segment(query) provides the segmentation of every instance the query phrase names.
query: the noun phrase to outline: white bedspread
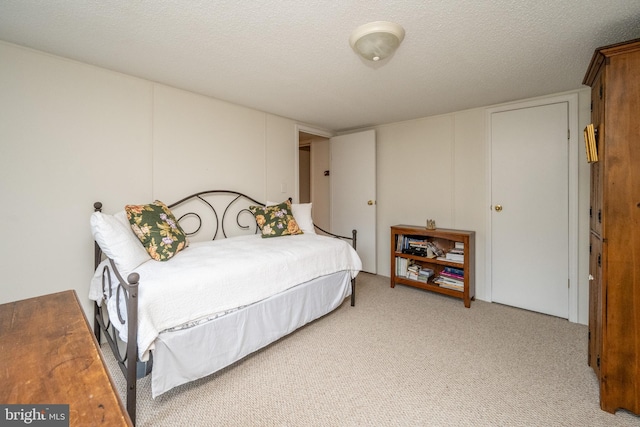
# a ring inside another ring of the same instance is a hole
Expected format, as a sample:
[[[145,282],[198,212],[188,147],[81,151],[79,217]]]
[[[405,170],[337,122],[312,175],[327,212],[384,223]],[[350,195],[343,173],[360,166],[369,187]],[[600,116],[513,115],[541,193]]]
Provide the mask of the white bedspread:
[[[207,242],[193,243],[169,261],[161,262],[149,260],[135,269],[140,274],[138,322],[138,346],[140,360],[147,360],[156,338],[162,331],[222,312],[251,304],[314,278],[340,271],[350,271],[353,279],[363,267],[360,258],[350,245],[343,240],[312,234],[297,235],[263,239],[260,235],[242,236]],[[89,294],[91,299],[100,300],[102,296],[101,283],[102,268],[98,267],[93,277]],[[108,303],[110,316],[122,339],[126,341],[126,324],[122,326],[116,317],[114,296]]]

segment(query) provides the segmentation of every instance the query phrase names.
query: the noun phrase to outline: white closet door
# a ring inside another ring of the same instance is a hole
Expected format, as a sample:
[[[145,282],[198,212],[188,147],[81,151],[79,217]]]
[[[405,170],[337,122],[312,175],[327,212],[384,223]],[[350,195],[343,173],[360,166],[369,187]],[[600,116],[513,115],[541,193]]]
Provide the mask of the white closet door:
[[[568,191],[569,185],[568,102],[550,104],[491,113],[491,289],[493,301],[568,319],[569,303],[569,222]]]

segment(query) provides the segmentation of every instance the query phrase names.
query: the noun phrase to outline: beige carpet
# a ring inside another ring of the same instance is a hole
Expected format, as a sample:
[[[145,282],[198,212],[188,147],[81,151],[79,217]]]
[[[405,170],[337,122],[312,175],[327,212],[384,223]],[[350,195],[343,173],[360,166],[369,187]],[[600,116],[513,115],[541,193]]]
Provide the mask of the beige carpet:
[[[175,389],[152,400],[149,377],[139,380],[137,426],[500,426],[640,426],[640,417],[622,410],[613,415],[599,410],[597,382],[594,373],[587,365],[587,327],[556,318],[496,304],[474,301],[468,310],[459,300],[400,285],[391,290],[387,278],[362,273],[358,278],[356,307],[350,307],[347,301],[337,310],[239,362],[209,377]],[[103,346],[110,370],[123,395],[124,381],[107,347]]]

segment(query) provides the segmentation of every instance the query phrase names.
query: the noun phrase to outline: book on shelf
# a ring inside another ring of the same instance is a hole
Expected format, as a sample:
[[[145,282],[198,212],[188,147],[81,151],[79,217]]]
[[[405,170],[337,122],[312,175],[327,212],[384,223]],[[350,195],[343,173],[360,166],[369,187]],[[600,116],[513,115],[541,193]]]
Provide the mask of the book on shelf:
[[[420,256],[427,256],[429,250],[427,241],[423,239],[409,237],[406,242],[406,246],[403,250],[404,253],[407,253]]]
[[[408,263],[409,260],[405,258],[401,257],[396,257],[396,276],[407,277]]]
[[[434,281],[437,281],[454,285],[463,285],[464,281],[463,280],[449,277],[439,274]]]
[[[419,271],[419,266],[416,264],[412,264],[408,266],[407,270],[407,274],[406,276],[408,279],[417,280]]]
[[[444,267],[443,271],[455,275],[464,277],[464,271],[463,269],[454,267],[453,267],[448,266]]]
[[[437,257],[437,260],[445,261],[450,262],[459,263],[457,264],[462,264],[464,263],[464,259],[459,260],[455,259],[451,259],[450,257],[443,256],[441,257]]]
[[[440,273],[433,281],[433,283],[438,285],[441,287],[460,291],[464,291],[464,280],[456,279],[444,276]]]
[[[464,276],[451,273],[447,272],[443,270],[443,271],[440,272],[440,275],[444,277],[453,279],[458,280],[464,280]]]
[[[432,249],[432,244],[425,237],[411,236],[403,236],[400,251],[403,253],[410,254],[423,257],[432,258],[435,256]]]
[[[444,255],[443,251],[434,243],[432,242],[428,242],[428,246],[431,251],[433,255],[433,257],[440,257]]]
[[[396,247],[395,251],[397,252],[401,252],[402,250],[403,235],[399,234],[397,235],[396,236],[396,241],[395,243]]]
[[[406,235],[397,235],[396,246],[396,252],[398,252],[429,258],[434,258],[440,256],[444,256],[444,252],[426,237]]]
[[[409,279],[418,281],[426,283],[429,279],[434,274],[434,270],[430,269],[431,268],[424,267],[416,263],[412,263],[408,265],[407,270],[405,277]]]
[[[464,262],[464,252],[458,252],[458,250],[453,249],[446,253],[445,258],[445,259],[449,261],[460,262]]]
[[[445,259],[448,261],[460,262],[464,262],[464,254],[458,254],[450,252],[447,252],[446,256],[445,254]]]
[[[447,283],[438,283],[439,286],[443,288],[450,289],[462,292],[464,291],[464,286],[462,285],[455,285]]]
[[[421,268],[419,272],[417,280],[425,283],[428,282],[429,278],[433,276],[435,272],[431,269],[425,268]]]

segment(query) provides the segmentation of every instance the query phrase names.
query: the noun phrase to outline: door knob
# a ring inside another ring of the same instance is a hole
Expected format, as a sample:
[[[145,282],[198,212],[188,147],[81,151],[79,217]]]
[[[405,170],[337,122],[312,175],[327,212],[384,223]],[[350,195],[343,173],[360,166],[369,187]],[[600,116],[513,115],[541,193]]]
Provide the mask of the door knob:
[[[499,212],[502,211],[502,206],[498,204],[499,205],[495,205],[495,211]]]
[[[374,201],[372,200],[370,200],[366,203],[371,206],[372,205],[374,204]]]

